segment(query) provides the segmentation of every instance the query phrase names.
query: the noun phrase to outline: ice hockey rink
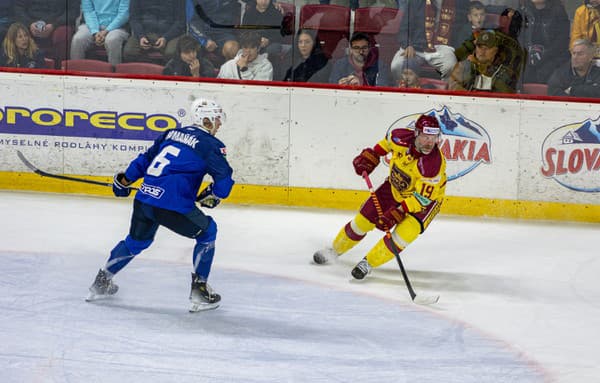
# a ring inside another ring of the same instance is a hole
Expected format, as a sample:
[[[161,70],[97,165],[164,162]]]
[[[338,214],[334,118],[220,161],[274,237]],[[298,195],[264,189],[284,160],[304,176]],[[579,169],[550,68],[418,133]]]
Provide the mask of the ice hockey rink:
[[[350,270],[381,234],[375,232],[333,265],[312,265],[312,252],[328,243],[354,212],[346,211],[231,205],[223,204],[210,212],[220,227],[210,284],[224,297],[220,309],[193,314],[187,313],[193,241],[160,229],[154,245],[115,277],[121,291],[111,299],[87,304],[84,299],[98,268],[103,265],[111,248],[127,233],[132,199],[125,199],[18,192],[0,192],[1,271],[0,318],[0,381],[5,382],[367,382],[478,382],[524,382],[600,383],[600,260],[598,250],[599,225],[590,224],[548,223],[441,216],[402,256],[417,294],[441,296],[437,305],[424,307],[411,303],[397,264],[393,261],[373,272],[364,282],[351,281]]]

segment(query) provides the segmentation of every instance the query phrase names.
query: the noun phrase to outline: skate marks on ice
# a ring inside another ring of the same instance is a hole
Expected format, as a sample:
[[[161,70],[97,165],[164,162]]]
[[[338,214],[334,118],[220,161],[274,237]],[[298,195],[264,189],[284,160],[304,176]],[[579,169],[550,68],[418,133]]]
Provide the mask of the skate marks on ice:
[[[195,314],[188,313],[189,269],[187,265],[139,259],[115,278],[121,289],[114,297],[87,304],[84,297],[97,269],[97,260],[92,257],[22,253],[0,253],[3,275],[0,283],[4,293],[0,297],[0,331],[4,346],[0,358],[3,382],[45,381],[128,382],[180,382],[189,379],[214,382],[281,382],[350,381],[373,382],[439,382],[451,377],[461,382],[542,382],[543,378],[533,367],[510,350],[461,324],[446,320],[421,309],[354,293],[334,290],[289,279],[220,268],[215,269],[211,275],[211,285],[224,297],[218,310]]]

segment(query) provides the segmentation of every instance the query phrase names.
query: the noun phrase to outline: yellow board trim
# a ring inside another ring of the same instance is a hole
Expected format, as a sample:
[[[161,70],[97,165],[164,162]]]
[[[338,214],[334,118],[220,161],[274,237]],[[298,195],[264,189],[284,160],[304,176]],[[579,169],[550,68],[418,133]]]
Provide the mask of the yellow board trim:
[[[588,205],[553,202],[510,200],[447,196],[441,210],[441,214],[452,215],[494,217],[518,219],[568,221],[600,223],[600,205]],[[357,210],[369,195],[368,191],[324,189],[315,188],[243,185],[236,184],[230,196],[226,202],[236,204],[265,205],[276,205]],[[96,195],[103,196],[112,196],[112,188],[45,177],[30,173],[0,172],[0,189]],[[84,176],[80,177],[103,182],[112,182],[112,177]]]

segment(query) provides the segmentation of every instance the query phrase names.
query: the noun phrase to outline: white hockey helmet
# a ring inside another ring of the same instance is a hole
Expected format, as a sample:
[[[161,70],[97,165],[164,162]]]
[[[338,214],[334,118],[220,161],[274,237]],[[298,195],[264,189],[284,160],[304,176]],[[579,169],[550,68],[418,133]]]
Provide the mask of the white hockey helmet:
[[[203,122],[205,118],[209,119],[214,126],[216,118],[220,120],[221,124],[224,124],[226,119],[226,115],[221,106],[214,101],[202,98],[194,100],[191,106],[191,111],[192,123],[197,126],[203,127]]]

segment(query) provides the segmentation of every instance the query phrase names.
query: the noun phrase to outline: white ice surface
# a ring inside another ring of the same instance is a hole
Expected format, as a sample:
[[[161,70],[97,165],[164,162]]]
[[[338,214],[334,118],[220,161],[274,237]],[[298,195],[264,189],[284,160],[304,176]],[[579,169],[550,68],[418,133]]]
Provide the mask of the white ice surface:
[[[589,383],[600,382],[600,259],[598,249],[599,225],[540,223],[441,217],[402,256],[417,294],[440,294],[440,303],[430,308],[411,304],[395,261],[375,270],[364,283],[351,282],[350,269],[380,236],[375,231],[334,265],[319,266],[310,263],[313,251],[327,244],[354,212],[222,205],[210,212],[219,225],[217,252],[210,283],[224,298],[219,310],[196,314],[187,313],[192,243],[161,228],[153,245],[114,278],[121,288],[115,299],[90,304],[83,301],[90,283],[112,247],[127,233],[132,200],[0,191],[0,287],[0,382],[375,382],[538,382]]]

